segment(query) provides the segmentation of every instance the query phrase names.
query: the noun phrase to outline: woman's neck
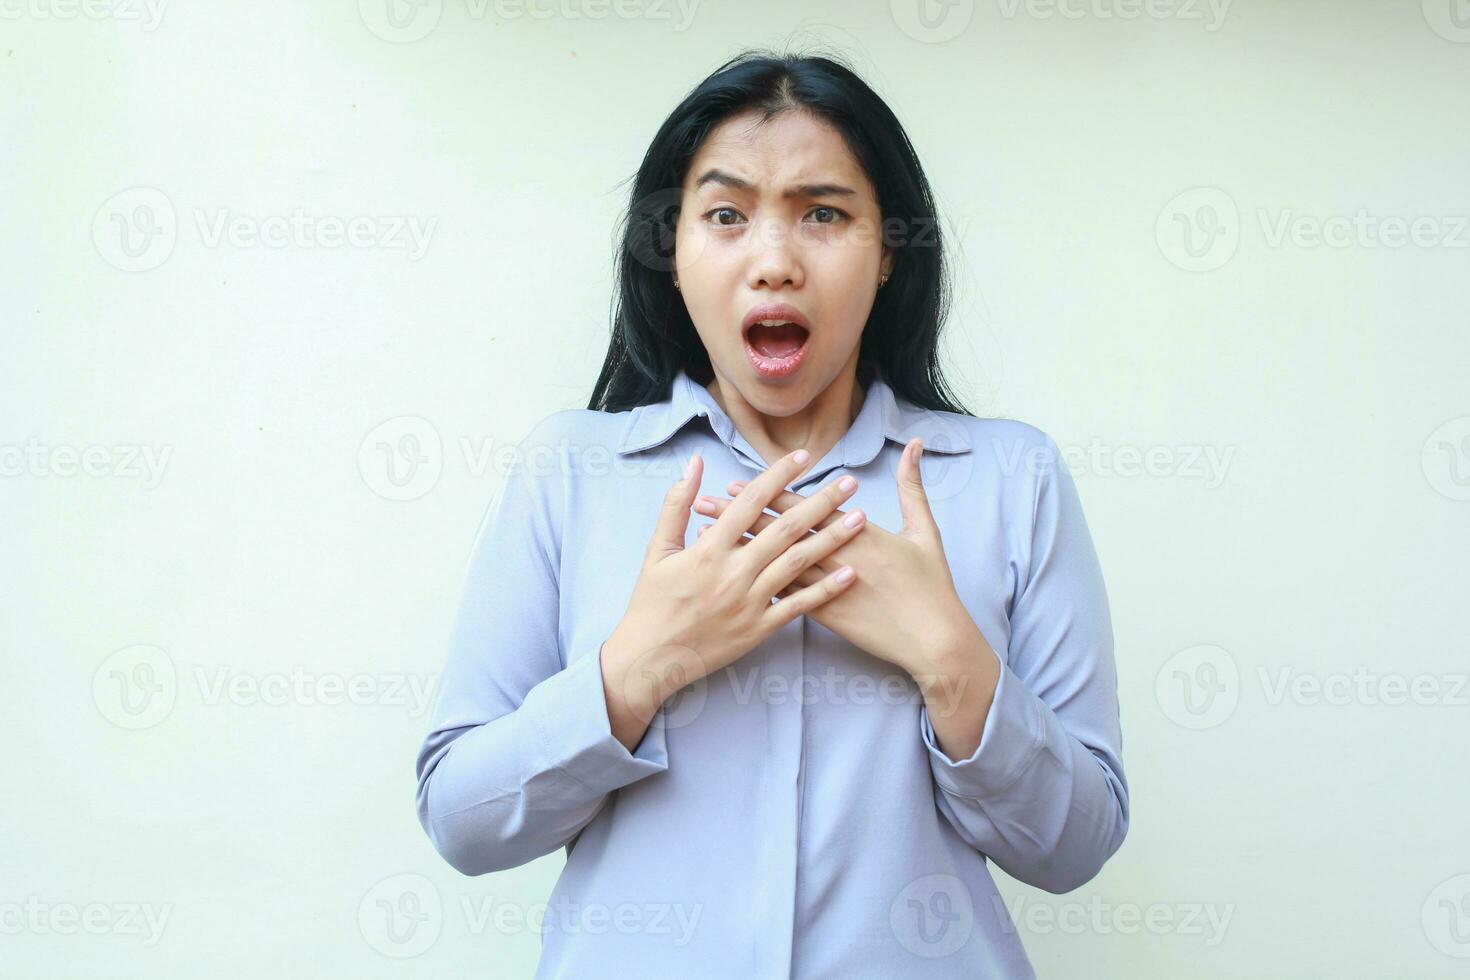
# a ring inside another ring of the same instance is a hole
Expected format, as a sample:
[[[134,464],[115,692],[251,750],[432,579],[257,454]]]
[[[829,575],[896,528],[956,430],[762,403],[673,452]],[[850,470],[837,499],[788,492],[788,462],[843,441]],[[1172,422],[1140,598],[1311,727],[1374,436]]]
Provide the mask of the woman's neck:
[[[867,392],[857,381],[855,358],[826,388],[801,409],[787,416],[767,415],[747,402],[732,385],[723,387],[719,374],[705,387],[741,434],[769,465],[797,449],[806,448],[818,461],[835,445],[850,428],[864,404]]]

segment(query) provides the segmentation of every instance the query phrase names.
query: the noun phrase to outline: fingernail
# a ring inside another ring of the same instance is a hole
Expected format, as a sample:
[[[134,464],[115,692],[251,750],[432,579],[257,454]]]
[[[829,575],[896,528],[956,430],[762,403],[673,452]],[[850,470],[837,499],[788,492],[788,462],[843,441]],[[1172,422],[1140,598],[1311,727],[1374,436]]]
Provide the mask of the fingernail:
[[[809,452],[803,449],[800,449],[794,455],[794,461],[798,464],[804,464],[809,460],[810,456]]]
[[[845,566],[835,574],[835,580],[841,583],[846,583],[852,580],[855,574],[854,569],[849,566]]]
[[[691,457],[687,463],[682,477],[687,480],[691,478],[693,474],[696,459],[698,454],[696,454]]]
[[[853,511],[846,516],[843,521],[844,525],[850,528],[855,528],[862,522],[863,516],[861,511]]]
[[[845,476],[838,481],[838,488],[844,492],[850,492],[856,487],[856,480],[850,476]]]

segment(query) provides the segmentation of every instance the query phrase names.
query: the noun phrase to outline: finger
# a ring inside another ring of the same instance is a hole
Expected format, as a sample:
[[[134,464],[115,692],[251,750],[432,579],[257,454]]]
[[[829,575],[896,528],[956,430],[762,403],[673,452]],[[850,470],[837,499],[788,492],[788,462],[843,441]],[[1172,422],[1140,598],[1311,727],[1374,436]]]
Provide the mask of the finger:
[[[755,534],[774,523],[777,517],[763,513],[739,543],[742,547],[753,541]],[[858,525],[858,531],[866,524],[866,515],[858,509],[854,511],[836,511],[838,516],[825,521],[825,526],[819,531],[808,531],[805,536],[809,538],[838,522],[838,517],[845,517],[856,512],[862,519],[863,523]],[[830,554],[825,554],[818,558],[815,564],[824,571],[835,571],[841,564],[830,558]],[[717,511],[729,505],[728,498],[713,498]],[[697,533],[702,534],[709,525],[702,525]]]
[[[777,595],[783,599],[804,587],[815,584],[820,581],[826,572],[815,569],[808,569],[794,581],[781,590]]]
[[[903,516],[903,529],[901,533],[914,534],[927,534],[937,530],[922,482],[920,463],[922,452],[922,437],[916,437],[906,445],[898,465],[896,479],[898,484],[900,508]]]
[[[744,561],[751,563],[749,569],[754,576],[808,536],[814,525],[854,494],[858,487],[858,481],[850,475],[845,475],[784,512],[771,524],[756,534],[754,539],[744,551]],[[733,509],[748,489],[729,506]],[[753,517],[750,524],[756,523]]]
[[[769,628],[772,632],[833,598],[851,586],[857,577],[850,565],[843,567],[825,576],[816,584],[796,590],[779,602],[771,604],[763,616],[767,618]]]
[[[808,534],[765,565],[753,584],[753,589],[760,595],[773,595],[791,583],[804,571],[819,567],[822,560],[831,556],[846,543],[862,531],[865,516],[861,510],[855,510],[846,518],[814,534]],[[758,538],[745,549],[749,551],[759,546]]]
[[[784,587],[778,595],[788,595],[797,591],[801,588],[815,584],[831,571],[835,571],[842,566],[843,562],[835,562],[830,568],[812,567],[804,571],[791,583]]]
[[[755,535],[776,521],[777,517],[764,512],[757,517],[755,521],[738,543],[745,544],[753,540]],[[729,498],[717,497],[706,497],[711,501],[714,512],[711,516],[717,516],[730,506],[732,502]]]
[[[799,504],[807,498],[803,495],[788,491],[784,491],[766,505],[768,509],[781,513]],[[847,512],[839,510],[825,516],[814,526],[818,528],[824,528],[834,521],[842,518]],[[745,481],[733,481],[727,485],[727,492],[735,496],[747,485]]]
[[[673,484],[666,493],[653,534],[645,552],[645,564],[658,561],[671,554],[683,550],[687,532],[691,505],[698,491],[703,472],[702,457],[696,452],[690,459],[680,480]]]
[[[795,581],[776,593],[777,598],[783,600],[798,591],[803,587],[813,585],[822,580],[826,572],[815,569],[807,569]]]
[[[748,529],[770,500],[788,484],[808,468],[812,459],[810,451],[798,450],[781,459],[750,482],[713,524],[713,529],[701,538],[715,548],[730,548]],[[712,510],[702,509],[696,501],[696,509],[709,514]]]

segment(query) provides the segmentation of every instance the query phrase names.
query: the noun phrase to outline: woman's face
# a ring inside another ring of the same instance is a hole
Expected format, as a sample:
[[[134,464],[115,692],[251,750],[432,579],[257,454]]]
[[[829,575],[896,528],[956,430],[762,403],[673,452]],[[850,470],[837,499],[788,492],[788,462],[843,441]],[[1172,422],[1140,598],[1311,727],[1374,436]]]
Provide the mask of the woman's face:
[[[809,403],[845,370],[855,370],[860,340],[882,274],[889,272],[891,257],[882,245],[880,213],[873,188],[836,128],[806,113],[793,110],[759,126],[757,112],[733,117],[712,131],[691,161],[682,191],[675,246],[675,262],[681,294],[722,385],[733,385],[746,402],[768,414],[786,415]],[[808,329],[747,327],[752,319],[798,321]],[[789,309],[759,311],[764,304],[787,304]]]

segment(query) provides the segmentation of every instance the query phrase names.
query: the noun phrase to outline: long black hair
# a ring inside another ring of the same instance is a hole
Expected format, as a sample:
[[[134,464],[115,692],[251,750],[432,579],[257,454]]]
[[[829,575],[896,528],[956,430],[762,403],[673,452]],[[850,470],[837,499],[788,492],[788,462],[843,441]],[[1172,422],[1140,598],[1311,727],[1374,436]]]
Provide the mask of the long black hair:
[[[729,60],[692,90],[660,126],[637,172],[620,231],[616,265],[618,280],[610,343],[588,409],[615,412],[668,398],[672,379],[681,368],[702,385],[714,379],[708,355],[673,281],[675,229],[686,170],[706,136],[726,118],[751,110],[761,111],[763,122],[790,111],[807,111],[837,128],[876,190],[885,243],[895,249],[890,279],[878,292],[860,340],[857,381],[863,385],[880,376],[898,396],[922,407],[971,415],[947,387],[936,352],[950,297],[939,224],[928,183],[914,149],[896,116],[869,86],[841,61],[818,55],[781,55],[750,49]]]

